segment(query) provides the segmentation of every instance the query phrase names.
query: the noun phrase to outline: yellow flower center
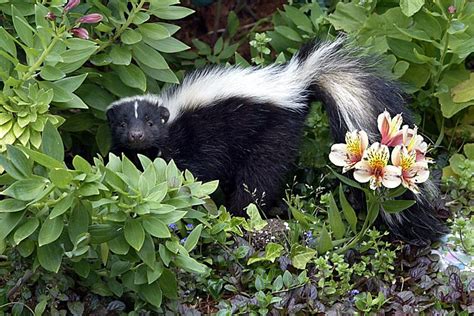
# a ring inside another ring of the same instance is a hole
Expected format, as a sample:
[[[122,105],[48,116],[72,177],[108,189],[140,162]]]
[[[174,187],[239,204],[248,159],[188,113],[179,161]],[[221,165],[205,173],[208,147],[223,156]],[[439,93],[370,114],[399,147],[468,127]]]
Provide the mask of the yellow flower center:
[[[406,171],[413,167],[416,162],[416,152],[413,152],[409,153],[402,153],[400,156],[400,166],[404,172],[405,171]]]
[[[367,153],[367,160],[370,166],[373,170],[377,170],[381,171],[385,166],[387,166],[388,159],[388,155],[386,151],[382,150],[372,150]]]

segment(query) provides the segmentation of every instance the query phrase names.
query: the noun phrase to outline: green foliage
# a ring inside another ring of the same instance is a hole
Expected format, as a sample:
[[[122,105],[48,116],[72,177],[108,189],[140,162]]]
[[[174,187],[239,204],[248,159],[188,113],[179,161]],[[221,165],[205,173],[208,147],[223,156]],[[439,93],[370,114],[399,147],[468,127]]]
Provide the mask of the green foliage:
[[[38,149],[41,144],[41,134],[47,121],[58,127],[65,121],[63,132],[74,132],[75,134],[64,133],[67,147],[72,147],[72,137],[77,141],[84,139],[86,144],[97,143],[95,150],[88,148],[91,153],[98,151],[104,155],[108,152],[109,144],[108,129],[103,121],[105,108],[116,98],[146,92],[156,92],[160,90],[160,82],[178,83],[178,79],[167,63],[166,54],[187,50],[187,46],[172,36],[180,27],[160,21],[179,19],[191,14],[193,10],[175,5],[180,1],[151,1],[136,0],[127,2],[107,1],[103,3],[89,0],[68,12],[64,11],[63,2],[52,2],[45,6],[44,1],[3,1],[0,7],[3,22],[0,28],[0,105],[0,152],[5,151],[7,144],[17,144]],[[90,13],[99,13],[103,18],[100,23],[79,25],[77,18]],[[88,38],[73,38],[74,32],[80,26],[86,30]],[[86,113],[73,111],[78,109],[91,109]],[[84,132],[87,136],[77,137],[77,132]]]
[[[38,257],[34,269],[40,268],[57,273],[62,266],[69,266],[82,278],[102,285],[105,293],[133,292],[157,308],[161,306],[161,292],[167,298],[176,297],[176,291],[163,290],[161,277],[168,277],[168,273],[180,269],[193,273],[206,274],[207,267],[193,258],[190,253],[197,245],[203,230],[203,224],[199,224],[188,234],[186,242],[180,244],[180,237],[167,226],[200,219],[205,223],[206,213],[198,205],[205,206],[209,195],[216,189],[217,182],[202,183],[195,180],[190,173],[181,173],[172,162],[166,164],[161,158],[152,161],[145,157],[140,157],[143,171],[138,170],[127,158],[120,159],[110,154],[108,164],[95,158],[93,166],[77,155],[73,161],[73,169],[69,169],[53,157],[64,151],[60,136],[47,125],[45,131],[49,133],[48,141],[43,141],[43,153],[23,147],[19,148],[8,145],[6,153],[1,156],[2,163],[7,165],[11,177],[1,194],[5,197],[0,203],[0,238],[9,247],[15,247],[24,258]],[[99,274],[96,269],[102,265],[105,270]]]

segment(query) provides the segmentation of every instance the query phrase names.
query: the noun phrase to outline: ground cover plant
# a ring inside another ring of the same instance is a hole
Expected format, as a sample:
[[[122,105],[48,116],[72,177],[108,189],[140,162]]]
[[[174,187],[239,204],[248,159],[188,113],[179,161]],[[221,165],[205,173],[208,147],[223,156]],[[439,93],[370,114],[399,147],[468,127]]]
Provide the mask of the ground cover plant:
[[[316,37],[330,39],[343,32],[368,55],[377,56],[379,66],[401,82],[415,114],[418,131],[428,145],[427,155],[435,160],[429,164],[429,175],[442,186],[438,216],[447,218],[452,233],[448,242],[468,255],[474,255],[473,215],[474,125],[474,3],[470,1],[280,1],[189,1],[167,0],[98,1],[94,0],[0,1],[0,315],[179,314],[231,314],[384,313],[434,313],[467,315],[474,312],[474,266],[444,267],[440,255],[430,251],[440,245],[409,245],[390,236],[376,223],[380,207],[398,213],[414,201],[392,201],[406,189],[415,190],[412,179],[377,196],[373,188],[383,185],[393,187],[374,178],[368,186],[344,176],[340,167],[352,168],[334,157],[334,146],[323,106],[315,102],[307,121],[298,162],[288,179],[285,199],[289,220],[267,219],[259,211],[258,200],[247,208],[247,218],[235,217],[213,201],[218,182],[200,183],[189,171],[177,169],[173,162],[141,157],[139,169],[126,158],[108,154],[110,144],[104,110],[116,98],[148,92],[155,93],[180,80],[186,71],[208,64],[265,65],[288,60],[302,44]],[[351,201],[350,187],[366,192],[367,213]],[[201,16],[214,16],[209,29],[196,28]]]

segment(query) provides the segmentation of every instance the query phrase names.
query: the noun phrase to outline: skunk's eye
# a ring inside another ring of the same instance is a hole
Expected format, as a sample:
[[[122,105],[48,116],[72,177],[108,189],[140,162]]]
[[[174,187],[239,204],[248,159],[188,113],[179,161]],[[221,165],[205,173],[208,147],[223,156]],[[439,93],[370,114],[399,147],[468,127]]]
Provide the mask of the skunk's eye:
[[[122,127],[126,127],[127,124],[125,122],[121,122],[120,125]]]
[[[166,120],[163,118],[161,118],[161,122],[162,124],[166,123]]]
[[[153,123],[150,119],[148,122],[147,120],[147,125],[151,127],[152,125],[153,127]]]

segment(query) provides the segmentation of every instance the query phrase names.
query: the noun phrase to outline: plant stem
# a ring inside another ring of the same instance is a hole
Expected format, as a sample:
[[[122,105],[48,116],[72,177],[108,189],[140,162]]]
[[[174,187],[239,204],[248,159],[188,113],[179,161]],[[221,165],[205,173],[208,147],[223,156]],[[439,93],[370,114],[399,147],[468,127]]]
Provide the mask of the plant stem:
[[[145,0],[141,0],[137,7],[133,9],[130,13],[130,14],[124,24],[122,24],[113,37],[106,42],[100,45],[96,52],[97,53],[103,50],[113,44],[121,35],[130,25],[135,17],[135,14],[139,12],[142,8],[146,1]]]
[[[46,58],[59,40],[59,36],[55,35],[52,40],[50,44],[48,46],[43,52],[38,59],[29,69],[24,75],[21,80],[25,82],[31,78],[38,68],[42,65]]]

